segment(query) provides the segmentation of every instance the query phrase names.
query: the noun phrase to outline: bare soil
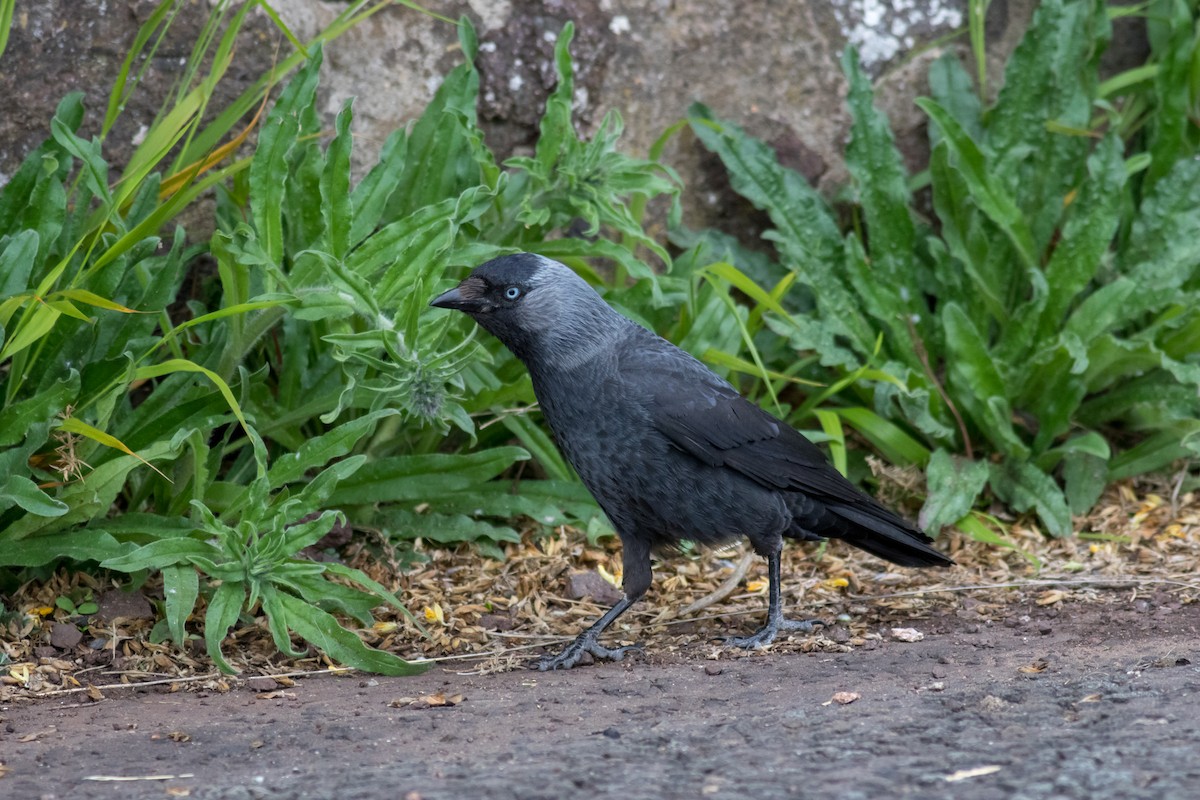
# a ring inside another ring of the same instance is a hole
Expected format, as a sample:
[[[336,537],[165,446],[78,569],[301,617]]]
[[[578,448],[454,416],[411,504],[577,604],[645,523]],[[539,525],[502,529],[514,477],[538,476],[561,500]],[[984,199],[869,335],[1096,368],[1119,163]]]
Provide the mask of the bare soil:
[[[287,687],[261,677],[227,693],[170,691],[165,685],[106,692],[98,702],[79,695],[0,707],[0,796],[14,800],[64,798],[408,798],[815,798],[1012,798],[1189,800],[1200,796],[1200,606],[1164,595],[1128,602],[1128,594],[1103,590],[1093,602],[1039,607],[1033,599],[1015,601],[1001,619],[985,620],[951,604],[914,623],[925,638],[903,642],[889,632],[847,653],[761,651],[746,655],[707,645],[556,673],[465,674],[440,664],[417,678],[327,677],[302,679]]]

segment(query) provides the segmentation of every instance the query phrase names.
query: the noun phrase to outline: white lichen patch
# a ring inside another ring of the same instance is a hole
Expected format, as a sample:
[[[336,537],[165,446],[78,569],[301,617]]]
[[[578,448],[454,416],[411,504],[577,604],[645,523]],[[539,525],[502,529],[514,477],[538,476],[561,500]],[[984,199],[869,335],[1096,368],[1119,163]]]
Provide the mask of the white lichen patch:
[[[912,48],[919,40],[932,38],[931,34],[960,27],[965,23],[963,0],[839,0],[831,7],[847,41],[857,49],[863,66],[868,70],[881,66],[903,51]]]
[[[629,18],[624,15],[616,15],[611,20],[609,26],[610,31],[616,35],[629,32],[632,28]]]
[[[484,31],[488,32],[502,27],[508,22],[512,12],[512,4],[507,0],[468,0],[468,4],[478,17]]]

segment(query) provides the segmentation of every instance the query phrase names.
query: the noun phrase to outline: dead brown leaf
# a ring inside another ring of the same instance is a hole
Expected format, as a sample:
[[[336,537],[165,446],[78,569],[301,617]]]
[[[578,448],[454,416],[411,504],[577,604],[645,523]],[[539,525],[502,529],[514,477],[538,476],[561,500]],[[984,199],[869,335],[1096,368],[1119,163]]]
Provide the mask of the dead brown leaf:
[[[1067,592],[1056,589],[1043,591],[1035,601],[1038,606],[1045,606],[1058,603],[1068,597]]]
[[[1039,658],[1032,662],[1018,668],[1018,672],[1026,674],[1037,674],[1045,671],[1049,667],[1049,662],[1043,658]]]
[[[911,643],[920,641],[924,639],[923,633],[914,628],[892,628],[891,633],[892,637],[899,641]]]
[[[441,692],[420,697],[405,697],[394,699],[388,703],[388,707],[399,708],[407,707],[414,708],[450,707],[461,704],[466,698],[461,694],[447,695]]]

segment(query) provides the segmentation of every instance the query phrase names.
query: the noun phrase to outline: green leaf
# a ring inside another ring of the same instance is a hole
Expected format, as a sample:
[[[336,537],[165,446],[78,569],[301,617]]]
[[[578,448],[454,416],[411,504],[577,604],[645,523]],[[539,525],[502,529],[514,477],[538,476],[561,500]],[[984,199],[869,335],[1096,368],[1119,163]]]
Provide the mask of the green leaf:
[[[1118,255],[1118,271],[1136,284],[1137,289],[1120,308],[1122,321],[1131,320],[1174,300],[1180,288],[1195,272],[1195,265],[1200,262],[1200,160],[1189,159],[1180,161],[1158,182],[1144,200],[1130,231],[1127,244]]]
[[[470,60],[454,68],[447,76],[411,130],[402,171],[382,218],[388,221],[401,220],[421,208],[446,199],[456,197],[469,187],[480,183],[480,171],[473,154],[471,140],[464,129],[464,125],[475,126],[479,76]],[[459,25],[469,29],[471,23],[464,18]]]
[[[383,458],[365,465],[351,477],[341,482],[328,499],[331,506],[370,504],[380,502],[428,501],[451,492],[463,490],[493,478],[516,461],[528,459],[529,455],[524,449],[513,447],[500,447],[461,455],[429,454]]]
[[[49,334],[54,328],[62,312],[48,305],[40,304],[28,306],[26,311],[12,336],[0,350],[0,363],[14,356]]]
[[[261,607],[267,619],[268,627],[271,632],[273,641],[277,650],[291,658],[299,658],[305,655],[305,651],[296,649],[292,645],[289,630],[291,626],[292,619],[284,598],[291,599],[292,595],[285,591],[278,590],[273,583],[265,582],[260,585],[262,605]],[[303,605],[313,608],[306,603]]]
[[[164,566],[162,570],[166,616],[172,639],[181,647],[186,645],[186,636],[185,623],[195,606],[199,593],[199,582],[197,570],[190,564]]]
[[[362,571],[334,561],[323,565],[327,573],[341,577],[367,589],[374,597],[385,602],[406,615],[410,620],[417,621],[404,605],[398,600],[394,594],[368,576]]]
[[[1007,386],[974,323],[957,304],[951,303],[944,306],[942,316],[948,355],[947,383],[961,408],[971,417],[997,449],[1002,453],[1022,457],[1028,453],[1028,448],[1017,436],[1012,426],[1011,410],[1006,394]]]
[[[444,544],[452,544],[466,542],[479,546],[484,553],[488,554],[486,547],[497,542],[506,541],[516,543],[520,541],[520,534],[509,525],[463,515],[432,513],[417,514],[400,508],[388,514],[386,518],[393,536],[398,539],[412,539],[419,538]],[[503,556],[490,555],[490,557],[503,559]]]
[[[0,299],[11,297],[28,291],[39,245],[39,236],[36,230],[23,230],[8,239],[3,250],[0,254]],[[8,320],[0,320],[1,323]]]
[[[1130,279],[1119,276],[1116,280],[1101,287],[1087,297],[1069,316],[1064,327],[1064,333],[1072,335],[1082,342],[1089,343],[1112,329],[1117,328],[1125,316],[1131,302],[1135,302],[1134,295],[1140,291],[1138,286]]]
[[[48,534],[78,523],[86,522],[108,514],[117,496],[124,486],[129,473],[143,464],[142,460],[131,456],[120,456],[101,464],[86,475],[86,480],[71,483],[59,490],[57,499],[69,507],[68,513],[52,518],[31,515],[17,520],[1,533],[6,544],[36,534]],[[159,442],[142,450],[142,455],[147,461],[174,456],[179,448],[167,442]]]
[[[1039,3],[1026,33],[1007,63],[1003,86],[988,116],[988,140],[996,156],[997,178],[1003,180],[1028,223],[1033,253],[1040,252],[1050,241],[1058,223],[1064,197],[1076,183],[1089,143],[1086,137],[1059,134],[1047,124],[1061,128],[1088,129],[1098,82],[1097,64],[1112,32],[1102,0],[1045,0]]]
[[[929,75],[930,92],[934,100],[956,120],[972,140],[980,141],[984,138],[981,120],[981,105],[970,76],[963,67],[957,53],[948,50],[931,64]],[[939,140],[935,139],[932,143],[936,145]],[[937,133],[934,128],[930,133]]]
[[[191,361],[186,359],[177,358],[167,360],[161,363],[138,368],[135,373],[134,380],[141,380],[154,378],[175,373],[201,373],[213,383],[224,398],[230,409],[245,429],[249,432],[250,428],[244,417],[240,406],[226,382],[215,372]]]
[[[221,651],[221,644],[237,620],[246,598],[246,591],[243,583],[235,581],[227,581],[218,585],[209,601],[205,616],[205,637],[206,649],[209,656],[222,672],[232,674],[239,672],[225,660]]]
[[[330,252],[335,259],[342,260],[350,249],[354,211],[350,189],[350,160],[352,144],[350,125],[353,117],[352,108],[353,98],[347,98],[335,121],[335,136],[327,151],[325,166],[320,179],[322,210]]]
[[[851,134],[846,153],[846,165],[852,177],[867,226],[873,283],[888,296],[889,320],[903,314],[925,318],[915,260],[916,230],[909,212],[912,202],[906,171],[886,116],[874,106],[874,94],[870,80],[861,69],[856,51],[848,46],[841,61],[850,86],[847,102],[852,116]],[[859,286],[860,293],[867,287]]]
[[[10,32],[13,14],[15,7],[15,0],[3,0],[0,3],[0,54],[1,56],[6,48]]]
[[[91,194],[100,200],[105,207],[112,207],[112,198],[108,184],[108,165],[102,156],[100,139],[94,136],[90,141],[77,136],[65,121],[56,115],[51,121],[51,129],[53,137],[62,148],[81,162],[81,176]]]
[[[1065,312],[1096,275],[1111,244],[1116,231],[1122,206],[1121,201],[1126,178],[1123,161],[1123,144],[1116,135],[1110,134],[1099,145],[1088,161],[1088,176],[1077,199],[1071,206],[1058,243],[1045,269],[1047,282],[1046,305],[1041,315],[1037,338],[1044,341],[1062,326]]]
[[[975,203],[1009,238],[1026,268],[1033,268],[1037,263],[1037,249],[1025,218],[1015,201],[995,176],[994,165],[990,165],[985,155],[953,116],[938,104],[927,98],[918,98],[916,102],[939,128],[949,152],[953,154],[953,163],[964,180]]]
[[[250,205],[256,231],[267,255],[273,263],[280,264],[283,258],[283,234],[282,217],[283,199],[288,183],[288,155],[295,144],[300,131],[300,117],[303,111],[313,105],[323,54],[319,42],[312,50],[308,60],[287,85],[269,113],[258,134],[258,144],[249,169],[249,180],[253,188]]]
[[[500,520],[510,520],[517,516],[527,516],[541,525],[554,526],[573,523],[584,528],[594,520],[602,519],[602,514],[593,497],[578,480],[524,480],[515,488],[495,482],[461,492],[450,493],[430,503],[432,511],[447,515],[460,514],[476,518],[489,517]]]
[[[367,238],[347,259],[347,267],[359,275],[372,280],[378,285],[385,282],[393,286],[401,286],[395,276],[404,274],[410,281],[416,278],[415,265],[428,270],[428,260],[449,247],[455,231],[455,214],[460,199],[456,195],[414,210],[385,226]],[[390,276],[385,279],[378,278],[381,272]]]
[[[1056,538],[1068,537],[1072,532],[1072,523],[1070,510],[1062,492],[1051,477],[1029,462],[1009,457],[999,464],[990,464],[990,485],[998,497],[1013,509],[1022,512],[1034,510],[1050,535]]]
[[[52,421],[80,392],[80,374],[72,369],[69,374],[25,400],[7,406],[0,411],[0,448],[11,446],[23,440],[33,425]]]
[[[830,451],[830,456],[834,466],[844,476],[848,474],[846,453],[845,434],[839,417],[836,412],[819,409],[815,409],[814,413],[821,425],[823,430],[829,438],[827,443]]]
[[[147,569],[163,569],[170,566],[189,564],[192,557],[199,557],[215,560],[220,559],[220,551],[214,544],[190,538],[170,538],[150,542],[127,554],[107,559],[101,563],[102,567],[123,572],[134,572]]]
[[[1089,452],[1076,450],[1066,453],[1063,458],[1063,479],[1066,498],[1071,511],[1074,515],[1083,515],[1090,511],[1102,494],[1108,483],[1108,458]]]
[[[960,520],[955,524],[962,532],[974,540],[983,543],[1014,550],[1024,558],[1029,561],[1036,571],[1040,571],[1042,566],[1041,560],[1027,551],[1023,550],[1014,543],[994,530],[995,526],[1002,529],[1002,525],[995,518],[983,516],[979,511],[975,511]],[[993,527],[984,524],[983,519],[989,520]]]
[[[304,477],[308,471],[349,453],[362,439],[373,431],[378,420],[399,414],[397,409],[380,409],[340,425],[318,436],[306,440],[299,450],[285,454],[276,459],[268,472],[268,479],[273,489]]]
[[[1200,419],[1187,419],[1170,423],[1135,446],[1114,456],[1109,463],[1108,481],[1117,481],[1165,468],[1173,462],[1183,458],[1195,459],[1197,454],[1194,444],[1196,437],[1200,435]]]
[[[1172,0],[1153,3],[1148,22],[1153,64],[1158,68],[1154,76],[1154,108],[1148,119],[1148,150],[1152,160],[1146,180],[1149,187],[1175,170],[1181,160],[1196,151],[1188,141],[1194,132],[1193,116],[1196,86],[1188,71],[1195,70],[1198,57],[1194,4]]]
[[[383,146],[378,162],[355,187],[350,198],[353,211],[349,244],[355,247],[374,231],[384,213],[387,204],[405,167],[408,141],[407,131],[401,127],[391,133]]]
[[[30,513],[45,517],[57,517],[67,513],[69,507],[64,503],[51,497],[44,492],[30,478],[13,474],[0,486],[0,512],[16,505]]]
[[[16,541],[4,540],[0,550],[0,566],[11,567],[41,567],[62,558],[78,561],[101,561],[108,558],[115,558],[133,549],[134,545],[120,542],[106,531],[84,529],[30,537]]]
[[[327,535],[342,515],[340,511],[328,510],[310,520],[288,524],[283,533],[283,538],[281,545],[282,552],[290,554],[296,553],[305,548],[314,545]]]
[[[919,525],[922,530],[935,534],[945,526],[956,522],[969,514],[988,480],[989,474],[988,464],[984,461],[971,461],[940,448],[931,455],[926,470],[927,496],[919,516]]]
[[[535,160],[540,167],[539,173],[546,176],[560,156],[567,141],[573,137],[571,108],[574,101],[574,72],[569,50],[574,34],[574,23],[566,22],[555,42],[554,61],[557,79],[555,89],[547,99],[545,112],[540,122],[540,133],[535,149]]]
[[[733,188],[758,208],[768,213],[775,228],[767,237],[775,241],[786,266],[798,272],[804,284],[820,291],[813,291],[822,317],[818,326],[831,342],[835,336],[845,336],[863,357],[871,353],[876,334],[859,310],[859,304],[846,285],[837,266],[843,262],[843,240],[836,222],[823,199],[800,175],[781,166],[770,146],[747,135],[739,126],[716,119],[708,108],[695,103],[689,110],[689,122],[697,138],[722,160],[729,172]],[[816,342],[816,334],[805,337]]]
[[[304,639],[317,647],[335,661],[372,673],[397,676],[418,674],[428,668],[428,664],[409,663],[392,654],[366,647],[356,634],[340,626],[332,615],[290,594],[281,592],[278,596],[279,606],[287,613],[290,626]]]
[[[889,461],[898,465],[914,465],[923,466],[930,457],[930,451],[922,444],[892,422],[865,408],[841,408],[836,411],[847,423],[870,441],[883,455]]]

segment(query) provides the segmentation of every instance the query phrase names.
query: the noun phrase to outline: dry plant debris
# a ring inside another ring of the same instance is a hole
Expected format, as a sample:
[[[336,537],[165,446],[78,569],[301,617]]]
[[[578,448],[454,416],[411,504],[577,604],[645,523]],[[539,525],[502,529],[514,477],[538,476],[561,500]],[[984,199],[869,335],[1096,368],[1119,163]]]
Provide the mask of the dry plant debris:
[[[1112,486],[1092,514],[1076,520],[1077,537],[1049,541],[1025,519],[1008,521],[1013,550],[981,544],[952,533],[948,542],[958,567],[941,571],[900,570],[837,542],[818,547],[788,545],[783,554],[784,601],[793,616],[824,619],[826,627],[780,639],[767,650],[844,652],[907,636],[892,629],[922,629],[922,621],[947,613],[982,622],[1009,618],[1018,608],[1075,602],[1136,603],[1140,597],[1187,604],[1200,598],[1200,500],[1194,493],[1172,497],[1170,488],[1144,484]],[[418,542],[415,549],[426,561],[404,571],[394,558],[377,558],[365,536],[342,550],[346,561],[397,592],[421,624],[383,607],[373,628],[360,632],[368,643],[408,658],[461,662],[461,672],[484,673],[520,668],[544,649],[561,646],[607,609],[589,596],[570,600],[566,591],[572,575],[590,572],[616,587],[621,583],[620,547],[614,539],[589,545],[581,533],[566,528],[542,535],[531,525],[519,543],[507,545],[505,561],[486,559],[468,546],[449,548]],[[320,655],[288,661],[275,650],[265,624],[240,628],[224,645],[231,662],[242,671],[238,677],[219,674],[205,655],[202,639],[194,637],[186,648],[150,641],[153,619],[77,617],[54,605],[56,598],[88,591],[98,596],[110,588],[91,575],[60,570],[45,582],[25,584],[7,603],[16,610],[0,633],[0,702],[71,693],[82,703],[104,701],[108,689],[138,684],[181,690],[224,692],[266,675],[286,689],[297,675],[319,673],[349,674]],[[736,659],[763,655],[722,646],[721,637],[755,628],[766,612],[766,564],[738,547],[665,556],[655,564],[655,583],[645,600],[625,615],[609,636],[618,643],[644,642],[646,659]],[[62,649],[50,643],[54,623],[77,625],[84,635],[77,645]],[[203,621],[203,606],[188,623],[195,634]],[[142,588],[152,596],[154,583]]]

